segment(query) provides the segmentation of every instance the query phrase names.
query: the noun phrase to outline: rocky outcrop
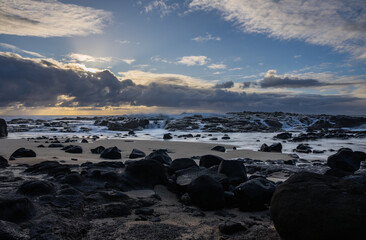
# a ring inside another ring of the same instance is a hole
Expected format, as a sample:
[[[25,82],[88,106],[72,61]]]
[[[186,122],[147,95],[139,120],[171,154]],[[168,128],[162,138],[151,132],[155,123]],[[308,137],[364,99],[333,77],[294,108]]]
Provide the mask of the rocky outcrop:
[[[5,137],[9,136],[8,135],[7,124],[5,120],[0,118],[0,138]]]
[[[360,167],[361,160],[364,160],[361,152],[354,152],[350,149],[346,148],[340,148],[337,153],[328,157],[327,164],[327,165],[333,169],[337,169],[352,173],[358,170]]]
[[[310,239],[314,240],[329,239],[339,240],[344,239],[362,239],[366,234],[366,229],[363,224],[366,220],[366,186],[357,182],[334,177],[304,172],[293,175],[286,181],[278,186],[272,198],[270,212],[275,226],[282,239],[287,240],[295,239],[300,240],[306,240]]]

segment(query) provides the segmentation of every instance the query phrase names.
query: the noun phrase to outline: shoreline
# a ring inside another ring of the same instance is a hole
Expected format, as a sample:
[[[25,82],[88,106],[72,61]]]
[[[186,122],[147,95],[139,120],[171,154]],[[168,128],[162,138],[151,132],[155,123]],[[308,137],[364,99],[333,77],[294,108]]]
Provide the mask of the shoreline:
[[[107,148],[117,146],[121,151],[122,159],[116,160],[124,162],[129,159],[129,155],[134,148],[138,149],[146,153],[147,155],[157,149],[167,149],[169,155],[172,159],[192,157],[206,155],[216,155],[225,159],[248,158],[255,160],[288,160],[292,159],[288,154],[269,152],[263,152],[248,150],[233,150],[234,145],[226,144],[204,143],[197,143],[166,140],[167,141],[151,140],[132,140],[120,139],[116,140],[104,139],[86,143],[80,143],[81,139],[74,139],[79,142],[62,143],[67,139],[59,138],[60,142],[65,146],[72,145],[82,146],[84,152],[80,154],[67,153],[58,148],[48,148],[49,143],[45,142],[50,140],[22,139],[0,139],[0,155],[8,159],[15,150],[22,147],[35,151],[37,156],[33,158],[18,158],[9,162],[9,164],[35,164],[47,160],[62,161],[62,163],[75,164],[81,164],[85,162],[90,162],[111,161],[99,157],[99,154],[91,154],[90,149],[102,146]],[[226,152],[215,151],[210,149],[218,145],[225,146]],[[38,148],[37,145],[44,145],[44,148]],[[76,161],[70,159],[78,159]]]

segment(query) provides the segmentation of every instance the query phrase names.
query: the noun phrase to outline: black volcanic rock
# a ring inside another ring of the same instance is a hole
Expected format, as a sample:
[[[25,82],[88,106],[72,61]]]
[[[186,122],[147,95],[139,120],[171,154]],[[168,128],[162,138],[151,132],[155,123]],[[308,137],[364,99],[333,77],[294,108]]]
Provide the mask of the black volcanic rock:
[[[218,156],[212,155],[204,155],[200,157],[199,166],[202,167],[209,168],[215,165],[219,165],[224,159]]]
[[[165,170],[163,164],[155,160],[151,160],[143,159],[144,160],[134,161],[127,165],[124,175],[126,180],[128,184],[132,184],[133,188],[142,189],[152,189],[155,185],[160,184],[166,184],[166,177]]]
[[[163,139],[166,140],[172,139],[173,138],[171,134],[172,133],[167,133],[163,135]]]
[[[339,169],[344,171],[353,172],[357,171],[360,167],[360,163],[362,159],[360,154],[356,152],[354,152],[350,149],[346,148],[340,148],[337,153],[328,157],[327,164],[327,165],[333,169]]]
[[[93,149],[91,149],[91,152],[94,154],[101,154],[105,149],[106,148],[102,146],[98,146],[100,147],[97,147]]]
[[[154,160],[155,160],[163,164],[171,165],[172,161],[171,157],[167,154],[167,150],[165,149],[158,149],[149,154],[145,159]]]
[[[223,207],[225,203],[224,190],[220,182],[219,182],[210,176],[204,175],[197,178],[191,182],[187,189],[191,201],[203,210],[212,210],[219,209]]]
[[[57,143],[52,143],[47,147],[50,148],[62,148],[65,146],[63,144]]]
[[[100,157],[106,159],[121,159],[121,150],[120,150],[116,147],[112,147],[108,148],[101,152],[101,153]]]
[[[71,171],[69,166],[60,164],[59,162],[55,161],[43,161],[43,162],[32,165],[28,167],[28,168],[24,171],[28,173],[41,174],[47,174],[52,176],[63,175],[64,175],[70,172]]]
[[[129,157],[131,159],[142,158],[146,156],[146,154],[142,151],[134,148],[130,154]]]
[[[68,153],[81,153],[83,152],[82,147],[75,145],[71,145],[67,146],[61,149],[62,150],[63,150]]]
[[[241,211],[257,211],[261,210],[266,209],[269,204],[271,200],[272,196],[276,189],[276,185],[272,182],[266,179],[261,177],[257,177],[241,184],[234,189],[235,199],[238,204]]]
[[[124,131],[137,130],[145,127],[149,124],[149,120],[145,119],[131,119],[121,122],[108,122],[107,126],[108,128],[108,130],[115,131]]]
[[[11,222],[18,223],[23,222],[30,219],[35,215],[36,211],[36,210],[32,202],[27,198],[0,198],[0,220],[10,221]]]
[[[282,144],[280,143],[273,143],[272,145],[268,146],[268,145],[264,143],[265,144],[262,144],[259,151],[266,152],[281,152],[282,150]]]
[[[30,180],[23,183],[23,184],[19,186],[18,191],[20,193],[25,195],[36,196],[48,194],[54,192],[55,189],[54,184],[50,183],[52,182],[41,180]]]
[[[236,160],[222,160],[218,168],[218,173],[225,174],[228,178],[229,184],[233,185],[235,186],[248,180],[248,179],[245,167],[242,161]]]
[[[226,148],[222,146],[216,146],[211,149],[212,150],[221,152],[225,152],[226,150]]]
[[[270,211],[275,227],[282,239],[312,240],[335,239],[333,240],[350,239],[363,239],[366,234],[366,229],[364,225],[366,218],[366,185],[361,184],[354,181],[330,176],[319,175],[314,173],[303,172],[295,174],[283,183],[278,186],[272,198]]]
[[[23,232],[22,228],[18,225],[7,221],[4,221],[0,220],[0,239],[9,240],[26,240],[30,239],[29,235],[27,233]]]
[[[4,168],[8,166],[9,166],[8,162],[4,157],[0,156],[0,168]]]
[[[32,157],[36,157],[36,153],[32,150],[30,149],[20,148],[18,149],[10,156],[15,158]]]
[[[311,147],[305,144],[300,144],[296,147],[295,151],[296,149],[296,152],[305,153],[310,153],[312,152],[311,148],[312,149]]]
[[[0,118],[0,138],[2,137],[6,137],[8,136],[7,125],[6,121],[5,120]]]
[[[274,136],[275,139],[279,139],[286,140],[291,138],[292,136],[292,134],[287,132],[283,132],[285,133],[276,134],[278,135]]]
[[[282,123],[281,123],[277,120],[271,119],[267,119],[263,121],[268,125],[268,126],[276,128],[282,128]]]
[[[189,158],[181,158],[173,160],[171,166],[170,164],[170,169],[174,172],[185,169],[193,167],[198,168],[198,166],[196,162],[193,159]]]

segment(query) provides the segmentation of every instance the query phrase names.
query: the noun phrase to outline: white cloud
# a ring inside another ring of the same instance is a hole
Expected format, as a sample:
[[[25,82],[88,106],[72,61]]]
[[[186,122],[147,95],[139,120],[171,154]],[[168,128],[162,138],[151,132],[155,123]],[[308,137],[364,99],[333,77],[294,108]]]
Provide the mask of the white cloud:
[[[170,63],[172,62],[164,58],[162,58],[158,56],[153,56],[155,57],[151,57],[150,60],[154,62]]]
[[[112,58],[110,57],[96,57],[84,54],[73,53],[68,55],[68,57],[74,62],[91,62],[100,63],[111,62],[112,60]]]
[[[216,36],[212,36],[212,35],[208,33],[207,32],[205,36],[199,36],[191,39],[194,41],[200,42],[215,41],[221,41],[221,38]]]
[[[163,17],[169,14],[173,11],[177,9],[179,6],[179,4],[177,3],[170,4],[166,3],[169,1],[165,0],[155,0],[144,6],[144,12],[147,13],[151,12],[155,10],[159,11],[160,13],[160,17]]]
[[[209,58],[205,56],[185,56],[181,58],[180,59],[177,63],[184,64],[188,66],[200,65],[201,66],[206,65],[209,60]]]
[[[187,86],[195,88],[212,88],[213,84],[201,79],[192,77],[185,75],[180,74],[162,73],[155,73],[137,70],[132,70],[125,72],[117,73],[125,79],[129,79],[133,80],[136,84],[147,85],[153,83],[168,84],[172,84],[180,86]]]
[[[239,67],[237,68],[233,68],[229,69],[229,71],[233,71],[242,70],[244,68]]]
[[[208,66],[208,68],[213,69],[226,69],[226,65],[224,64],[212,64]]]
[[[363,59],[366,58],[366,1],[362,0],[309,0],[305,1],[283,0],[277,1],[259,0],[255,1],[249,0],[194,0],[189,4],[190,10],[218,10],[227,21],[231,21],[237,25],[245,32],[266,34],[272,37],[282,39],[296,39],[303,40],[312,44],[331,46],[338,51],[350,53],[357,58]]]
[[[16,46],[10,44],[4,43],[0,43],[0,47],[1,47],[12,50],[12,51],[17,52],[22,52],[32,56],[40,58],[44,58],[44,56],[38,53],[31,51],[21,49]]]
[[[56,0],[40,1],[30,0],[2,0],[0,6],[0,34],[4,34],[24,36],[52,37],[59,36],[74,36],[78,35],[83,36],[102,33],[102,30],[105,25],[111,19],[111,13],[103,10],[94,9],[89,7],[85,7],[72,4],[66,4],[59,2]]]
[[[136,61],[135,59],[120,59],[127,64],[129,64],[129,65]]]
[[[126,40],[116,40],[117,43],[123,44],[127,44],[132,43],[130,41]]]

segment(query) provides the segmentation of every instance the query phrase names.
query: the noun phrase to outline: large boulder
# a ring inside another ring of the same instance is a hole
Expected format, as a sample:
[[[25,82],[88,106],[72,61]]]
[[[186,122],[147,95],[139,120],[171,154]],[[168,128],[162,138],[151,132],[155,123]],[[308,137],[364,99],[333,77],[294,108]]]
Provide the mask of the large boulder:
[[[101,153],[100,157],[106,159],[121,159],[121,150],[116,147],[111,147],[109,148],[108,148],[101,152]]]
[[[198,168],[198,166],[196,162],[193,159],[189,158],[178,158],[180,159],[175,159],[172,163],[170,167],[173,173],[174,172],[184,169],[191,168],[191,167]]]
[[[28,220],[34,216],[36,212],[35,208],[32,202],[27,198],[0,198],[0,220],[3,220],[18,223]]]
[[[204,155],[200,157],[199,165],[200,167],[204,167],[209,168],[215,165],[219,165],[224,159],[218,156],[212,155]]]
[[[149,154],[145,159],[151,160],[155,160],[163,164],[171,165],[172,161],[171,157],[167,154],[167,150],[165,149],[158,149]]]
[[[91,152],[94,154],[101,154],[105,149],[105,147],[101,146],[99,146],[93,149],[91,149]]]
[[[176,179],[176,184],[179,190],[185,191],[188,186],[196,179],[201,176],[205,175],[211,177],[222,184],[223,186],[227,186],[228,184],[228,178],[226,175],[216,172],[218,171],[213,171],[209,169],[205,168],[198,168],[194,166],[189,168],[176,171],[175,173]]]
[[[361,184],[351,180],[346,180],[336,177],[320,175],[313,173],[303,172],[295,174],[283,183],[278,186],[272,198],[270,212],[276,229],[283,240],[295,239],[300,240],[306,240],[310,239],[314,240],[331,239],[335,240],[348,239],[363,239],[366,235],[366,229],[364,224],[366,221],[366,185]]]
[[[48,181],[42,180],[30,180],[23,183],[23,184],[19,186],[18,191],[20,193],[25,195],[36,196],[48,194],[54,192],[55,189],[54,184]]]
[[[129,157],[131,159],[142,158],[146,156],[146,154],[142,151],[134,148],[130,154]]]
[[[220,164],[218,170],[219,173],[225,174],[228,178],[229,184],[233,185],[235,186],[248,180],[248,179],[245,167],[242,161],[236,160],[222,160]]]
[[[224,190],[220,182],[211,177],[207,175],[203,175],[195,179],[188,187],[188,193],[191,201],[203,210],[213,210],[222,208],[225,205]]]
[[[144,159],[144,160],[135,161],[128,164],[125,170],[124,174],[125,180],[126,178],[126,183],[130,184],[132,188],[139,189],[152,189],[155,185],[160,184],[166,184],[166,176],[164,167],[159,161],[153,160]]]
[[[0,168],[4,168],[8,166],[9,166],[8,162],[4,157],[0,156]]]
[[[15,158],[32,157],[36,157],[36,153],[32,150],[30,149],[20,148],[18,149],[10,156]]]
[[[258,177],[250,180],[241,184],[234,189],[235,199],[241,211],[257,211],[266,209],[270,203],[272,196],[276,189],[276,185],[272,182],[262,177]]]
[[[67,146],[61,149],[62,150],[63,150],[68,153],[81,153],[83,152],[82,147],[75,145],[71,145]]]
[[[327,164],[327,165],[333,169],[338,169],[349,172],[353,172],[357,171],[360,167],[360,163],[362,159],[363,160],[360,154],[356,152],[354,152],[350,149],[346,148],[340,148],[337,153],[328,157]]]
[[[25,172],[37,174],[47,174],[52,176],[63,175],[64,175],[71,172],[70,167],[67,165],[60,164],[59,162],[55,161],[43,161],[43,162],[32,165],[28,167],[25,171]]]
[[[8,136],[7,125],[7,124],[5,120],[0,118],[0,137],[6,137]]]

